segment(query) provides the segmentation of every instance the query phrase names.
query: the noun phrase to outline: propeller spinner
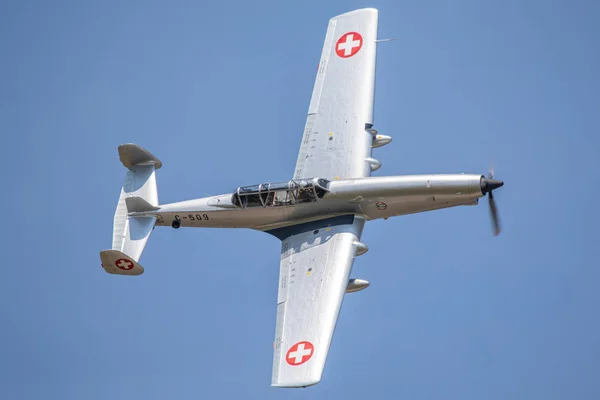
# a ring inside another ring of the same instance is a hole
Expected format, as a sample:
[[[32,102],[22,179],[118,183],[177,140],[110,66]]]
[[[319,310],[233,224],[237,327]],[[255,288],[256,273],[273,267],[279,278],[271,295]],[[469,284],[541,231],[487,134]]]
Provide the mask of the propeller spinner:
[[[488,193],[488,199],[490,212],[493,228],[494,236],[497,236],[501,232],[501,228],[497,209],[494,197],[493,196],[493,190],[503,186],[505,184],[502,181],[493,179],[493,170],[489,171],[488,178],[482,177],[480,182],[481,190],[484,195]]]

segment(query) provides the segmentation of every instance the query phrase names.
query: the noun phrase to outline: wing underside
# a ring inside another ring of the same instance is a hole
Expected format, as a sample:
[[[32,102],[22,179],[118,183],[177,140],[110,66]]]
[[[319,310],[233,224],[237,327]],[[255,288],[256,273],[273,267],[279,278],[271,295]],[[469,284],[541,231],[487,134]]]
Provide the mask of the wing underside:
[[[344,216],[321,221],[299,229],[301,231],[286,238],[282,242],[278,296],[277,317],[272,379],[272,386],[289,387],[305,387],[318,383],[321,379],[328,352],[356,253],[355,242],[359,241],[364,223],[363,219],[352,216]]]
[[[365,220],[352,214],[271,231],[282,240],[276,328],[272,380],[272,386],[287,387],[304,387],[320,382],[357,249],[355,243],[359,241]],[[374,9],[361,9],[334,17],[329,22],[293,179],[318,177],[336,179],[371,176],[370,158],[373,137],[367,130],[373,125],[373,109],[378,12]]]
[[[367,159],[371,157],[372,135],[365,130],[373,125],[373,117],[378,11],[374,9],[361,9],[332,18],[329,23],[315,82],[295,171],[293,179],[317,177],[332,179],[352,178],[370,176],[372,166]]]

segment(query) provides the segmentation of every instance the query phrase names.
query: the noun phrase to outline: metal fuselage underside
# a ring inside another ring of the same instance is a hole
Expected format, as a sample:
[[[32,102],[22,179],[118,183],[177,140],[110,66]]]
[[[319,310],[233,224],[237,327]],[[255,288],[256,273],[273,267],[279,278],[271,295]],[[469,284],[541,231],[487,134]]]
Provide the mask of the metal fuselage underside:
[[[483,196],[480,186],[481,175],[469,174],[451,174],[447,175],[424,175],[372,177],[332,181],[326,194],[315,202],[276,207],[266,206],[242,208],[232,204],[232,194],[227,194],[162,205],[159,210],[133,214],[156,216],[158,226],[170,226],[174,220],[178,220],[181,227],[246,228],[261,230],[268,230],[348,214],[363,216],[367,220],[384,218],[463,205],[476,205],[479,198]]]

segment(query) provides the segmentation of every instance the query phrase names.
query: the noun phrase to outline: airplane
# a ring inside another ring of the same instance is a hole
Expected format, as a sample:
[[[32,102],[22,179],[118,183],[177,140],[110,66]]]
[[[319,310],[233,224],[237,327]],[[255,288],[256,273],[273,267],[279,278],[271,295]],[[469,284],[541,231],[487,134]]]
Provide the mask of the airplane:
[[[458,206],[478,204],[480,197],[488,196],[494,235],[501,231],[493,192],[504,182],[479,174],[443,174],[388,176],[370,176],[382,163],[372,156],[372,149],[387,145],[393,139],[375,130],[373,117],[378,16],[377,9],[365,8],[338,15],[329,21],[293,178],[283,182],[270,182],[238,187],[234,192],[168,204],[159,204],[155,172],[162,167],[161,161],[148,151],[134,144],[124,144],[118,147],[120,161],[127,169],[114,218],[112,248],[100,252],[102,266],[107,273],[119,275],[139,275],[145,272],[139,261],[154,226],[220,228],[248,228],[268,233],[281,240],[275,335],[271,385],[277,387],[306,387],[320,383],[344,295],[370,286],[367,280],[350,278],[354,259],[368,252],[368,246],[360,241],[365,222],[373,220]]]

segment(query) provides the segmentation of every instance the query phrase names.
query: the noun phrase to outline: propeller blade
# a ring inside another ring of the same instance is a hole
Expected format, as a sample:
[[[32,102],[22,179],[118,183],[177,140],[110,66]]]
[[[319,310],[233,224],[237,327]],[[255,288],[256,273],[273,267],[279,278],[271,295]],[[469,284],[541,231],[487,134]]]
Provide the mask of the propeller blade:
[[[493,193],[491,190],[488,194],[489,205],[492,222],[493,226],[494,236],[498,236],[501,231],[501,228],[499,220],[498,213],[494,197],[493,198]]]

